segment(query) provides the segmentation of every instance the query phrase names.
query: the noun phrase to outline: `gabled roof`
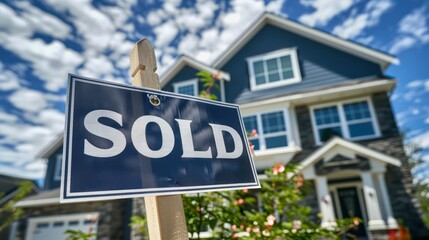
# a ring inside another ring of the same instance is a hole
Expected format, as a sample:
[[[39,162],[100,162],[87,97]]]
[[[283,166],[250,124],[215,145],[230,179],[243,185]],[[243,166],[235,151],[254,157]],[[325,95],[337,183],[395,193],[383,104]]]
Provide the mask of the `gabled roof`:
[[[307,38],[354,55],[358,56],[381,65],[385,70],[391,63],[395,64],[399,64],[399,60],[395,57],[391,55],[341,38],[317,29],[303,25],[303,24],[269,13],[264,13],[240,36],[236,39],[232,45],[216,59],[214,60],[212,65],[216,68],[221,68],[229,60],[250,40],[267,24],[271,24],[275,26]]]
[[[64,132],[62,132],[56,136],[55,139],[54,139],[39,152],[37,153],[35,157],[38,158],[46,159],[50,157],[58,148],[62,146],[63,142],[64,134]]]
[[[303,169],[319,160],[330,150],[337,146],[340,146],[344,148],[352,151],[362,156],[366,157],[370,159],[374,159],[388,164],[399,167],[401,166],[401,161],[397,159],[369,148],[356,143],[347,141],[339,137],[334,137],[317,150],[301,161],[299,169]]]
[[[168,68],[160,77],[160,80],[161,88],[165,86],[183,67],[188,66],[192,67],[199,70],[204,70],[209,72],[213,74],[220,74],[219,78],[228,81],[230,80],[230,76],[229,73],[223,72],[208,65],[198,61],[190,56],[182,55],[177,59],[175,60],[173,65]]]

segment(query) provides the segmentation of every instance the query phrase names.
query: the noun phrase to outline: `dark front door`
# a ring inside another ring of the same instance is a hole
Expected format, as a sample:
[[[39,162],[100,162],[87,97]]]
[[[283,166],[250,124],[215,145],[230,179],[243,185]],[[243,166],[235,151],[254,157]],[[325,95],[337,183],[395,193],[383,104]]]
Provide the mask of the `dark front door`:
[[[343,218],[352,218],[357,217],[363,220],[363,216],[361,206],[359,201],[358,194],[356,187],[348,187],[346,188],[340,188],[337,190],[338,192],[339,201]],[[365,237],[366,235],[365,227],[363,223],[361,223],[358,227],[357,229],[353,229],[349,231],[352,234],[358,237]]]

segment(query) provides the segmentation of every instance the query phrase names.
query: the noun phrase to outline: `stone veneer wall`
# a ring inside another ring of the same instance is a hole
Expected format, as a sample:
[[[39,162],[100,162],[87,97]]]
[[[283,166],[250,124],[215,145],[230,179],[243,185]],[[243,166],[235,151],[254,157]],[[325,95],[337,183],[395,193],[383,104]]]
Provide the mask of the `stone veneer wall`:
[[[318,215],[320,212],[318,200],[317,193],[315,186],[315,182],[313,180],[309,180],[308,186],[308,190],[305,191],[305,196],[302,200],[302,204],[306,206],[310,207],[311,211],[310,214],[310,218],[313,222],[318,223],[320,223],[320,217],[319,219]]]
[[[127,211],[128,200],[114,200],[110,201],[104,201],[70,204],[60,204],[43,206],[37,207],[25,208],[25,213],[20,219],[17,233],[16,240],[24,240],[27,228],[28,219],[32,217],[45,217],[58,215],[75,214],[90,212],[96,212],[100,213],[97,230],[97,240],[117,240],[128,239],[127,235],[129,219],[129,214]]]

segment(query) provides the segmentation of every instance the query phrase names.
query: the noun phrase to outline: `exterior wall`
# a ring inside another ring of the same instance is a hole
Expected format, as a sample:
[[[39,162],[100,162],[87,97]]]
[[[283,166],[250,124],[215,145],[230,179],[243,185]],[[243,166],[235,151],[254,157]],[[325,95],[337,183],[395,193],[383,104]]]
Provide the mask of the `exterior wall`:
[[[315,182],[312,179],[308,184],[308,188],[309,189],[305,190],[305,196],[302,200],[302,204],[306,206],[310,207],[311,211],[310,212],[310,216],[311,220],[317,223],[320,223],[320,218],[317,217],[317,216],[320,212],[316,190]]]
[[[128,226],[130,217],[130,213],[125,210],[131,200],[116,200],[114,201],[107,201],[93,202],[74,204],[61,204],[30,208],[24,209],[24,214],[19,222],[16,240],[24,240],[26,234],[28,219],[32,217],[61,215],[91,212],[100,212],[98,224],[97,239],[102,240],[119,239],[129,239],[129,228]]]
[[[381,133],[381,137],[374,139],[363,141],[359,141],[359,143],[387,155],[401,160],[402,164],[400,168],[388,166],[386,171],[385,178],[394,216],[400,223],[409,228],[414,238],[419,239],[423,239],[429,236],[429,234],[422,221],[419,214],[419,205],[415,193],[415,189],[412,183],[412,176],[408,164],[408,159],[405,154],[402,140],[394,117],[389,98],[386,93],[378,93],[371,96]],[[297,118],[303,151],[299,154],[297,154],[293,162],[299,162],[318,148],[315,144],[314,136],[311,123],[310,111],[308,106],[297,106],[296,109]],[[375,239],[384,239],[385,234],[379,231],[374,233]]]
[[[226,101],[241,104],[298,92],[318,89],[349,80],[382,75],[379,65],[346,53],[333,48],[286,31],[271,25],[266,25],[230,60],[220,69],[231,74],[231,81],[225,84],[226,92]],[[285,86],[251,92],[250,90],[249,75],[246,58],[282,49],[296,47],[302,76],[302,82]]]

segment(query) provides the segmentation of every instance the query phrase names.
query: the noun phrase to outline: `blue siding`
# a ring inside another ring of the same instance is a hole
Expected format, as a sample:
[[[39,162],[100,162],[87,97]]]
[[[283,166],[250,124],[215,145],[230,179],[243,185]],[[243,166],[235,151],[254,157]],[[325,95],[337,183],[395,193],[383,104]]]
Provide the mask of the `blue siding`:
[[[177,83],[193,79],[198,78],[197,74],[200,70],[187,66],[185,66],[173,77],[167,85],[162,88],[163,92],[164,91],[174,92],[174,83]],[[219,101],[220,99],[220,92],[216,89],[212,89],[212,93],[217,95],[218,99]],[[198,87],[198,91],[197,95],[198,95],[200,91],[205,89],[201,83],[199,81]]]
[[[48,190],[60,187],[60,180],[55,180],[55,172],[56,156],[58,155],[62,155],[62,151],[63,149],[62,144],[48,159],[47,168],[44,183],[44,189],[47,190]]]
[[[220,69],[231,74],[231,81],[225,83],[227,102],[240,103],[244,103],[286,95],[321,88],[325,88],[329,86],[344,83],[348,80],[363,78],[370,76],[382,76],[383,74],[379,65],[364,59],[355,56],[284,30],[271,25],[267,25],[258,33],[231,59]],[[251,92],[250,87],[248,67],[246,58],[282,49],[297,47],[298,58],[303,82],[275,88]]]

